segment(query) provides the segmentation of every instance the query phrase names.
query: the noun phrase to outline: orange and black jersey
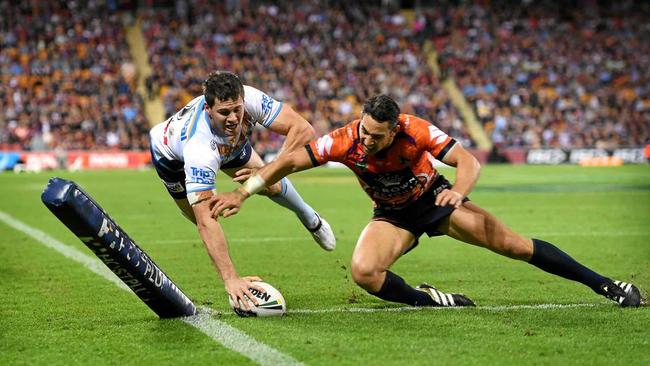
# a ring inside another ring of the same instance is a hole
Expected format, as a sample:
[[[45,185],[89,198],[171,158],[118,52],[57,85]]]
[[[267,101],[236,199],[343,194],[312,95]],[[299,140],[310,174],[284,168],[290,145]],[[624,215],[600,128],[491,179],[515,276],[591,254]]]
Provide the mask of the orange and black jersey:
[[[345,165],[355,173],[362,187],[377,205],[398,208],[416,200],[427,190],[438,175],[434,165],[435,160],[441,160],[450,149],[455,145],[456,141],[427,121],[411,115],[401,114],[398,119],[399,129],[391,145],[373,156],[364,153],[359,134],[360,120],[356,120],[309,143],[305,147],[315,167],[330,161],[339,162]]]

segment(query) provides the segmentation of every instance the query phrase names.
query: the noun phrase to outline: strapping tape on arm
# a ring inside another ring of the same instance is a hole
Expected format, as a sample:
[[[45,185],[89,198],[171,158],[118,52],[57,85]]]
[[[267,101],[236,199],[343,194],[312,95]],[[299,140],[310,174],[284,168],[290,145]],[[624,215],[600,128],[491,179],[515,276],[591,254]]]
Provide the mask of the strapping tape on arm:
[[[191,192],[187,194],[187,198],[190,205],[194,205],[200,202],[208,199],[212,195],[216,195],[217,193],[216,189],[210,189],[212,190],[208,190],[193,192]]]

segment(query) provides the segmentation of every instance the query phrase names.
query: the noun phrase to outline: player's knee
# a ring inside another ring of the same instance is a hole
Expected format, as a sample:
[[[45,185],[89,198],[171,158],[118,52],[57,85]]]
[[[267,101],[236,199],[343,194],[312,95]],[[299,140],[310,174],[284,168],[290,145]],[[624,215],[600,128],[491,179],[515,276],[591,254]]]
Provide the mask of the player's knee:
[[[383,270],[372,263],[358,259],[353,259],[351,267],[351,271],[352,277],[356,284],[363,288],[367,290],[376,290],[377,287],[381,287],[381,274]]]
[[[505,245],[503,250],[503,254],[511,258],[521,260],[527,261],[532,257],[533,253],[533,249],[532,240],[521,237],[516,237],[518,238],[514,238]]]

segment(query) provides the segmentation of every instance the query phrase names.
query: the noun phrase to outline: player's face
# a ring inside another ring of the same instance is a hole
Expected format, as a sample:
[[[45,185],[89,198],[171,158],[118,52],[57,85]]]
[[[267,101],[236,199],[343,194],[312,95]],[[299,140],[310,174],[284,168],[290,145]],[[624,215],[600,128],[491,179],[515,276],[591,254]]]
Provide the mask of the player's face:
[[[215,102],[212,107],[206,106],[206,108],[211,119],[213,127],[229,136],[237,136],[241,131],[244,112],[244,105],[243,98],[240,96],[237,101],[231,100],[221,101],[215,98]]]
[[[367,155],[373,155],[387,147],[392,143],[396,133],[397,133],[398,127],[390,128],[390,123],[386,122],[381,123],[375,120],[369,114],[363,114],[361,121],[360,132],[360,137],[364,151]]]

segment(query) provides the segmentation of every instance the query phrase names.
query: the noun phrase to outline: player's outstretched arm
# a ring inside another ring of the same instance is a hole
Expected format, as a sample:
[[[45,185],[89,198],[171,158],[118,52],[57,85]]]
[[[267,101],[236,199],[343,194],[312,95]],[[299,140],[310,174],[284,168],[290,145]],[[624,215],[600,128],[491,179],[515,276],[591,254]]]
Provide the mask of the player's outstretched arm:
[[[456,179],[451,189],[446,189],[437,195],[435,204],[439,206],[453,206],[457,208],[461,206],[463,200],[471,191],[479,178],[480,172],[480,164],[476,158],[457,142],[447,153],[442,160],[445,164],[456,167]]]
[[[278,157],[300,149],[305,145],[315,138],[315,131],[308,121],[306,120],[291,107],[285,103],[274,121],[269,127],[270,130],[276,133],[286,136],[285,141],[280,151]]]
[[[220,216],[228,217],[237,213],[245,200],[249,197],[274,184],[286,176],[292,173],[308,169],[314,167],[306,149],[301,149],[282,156],[271,163],[258,170],[256,174],[252,176],[240,187],[231,192],[221,193],[215,196],[210,199],[211,215],[214,219]]]
[[[227,292],[235,304],[240,304],[240,300],[245,310],[250,310],[246,297],[251,300],[257,305],[258,303],[255,297],[248,291],[251,287],[264,292],[263,288],[252,283],[260,278],[255,276],[242,278],[238,276],[228,252],[228,246],[222,229],[218,221],[214,220],[210,214],[209,199],[215,195],[210,191],[204,191],[198,193],[197,201],[192,204],[192,208],[197,221],[197,227],[200,235],[213,262],[216,267],[219,274],[223,281]]]

